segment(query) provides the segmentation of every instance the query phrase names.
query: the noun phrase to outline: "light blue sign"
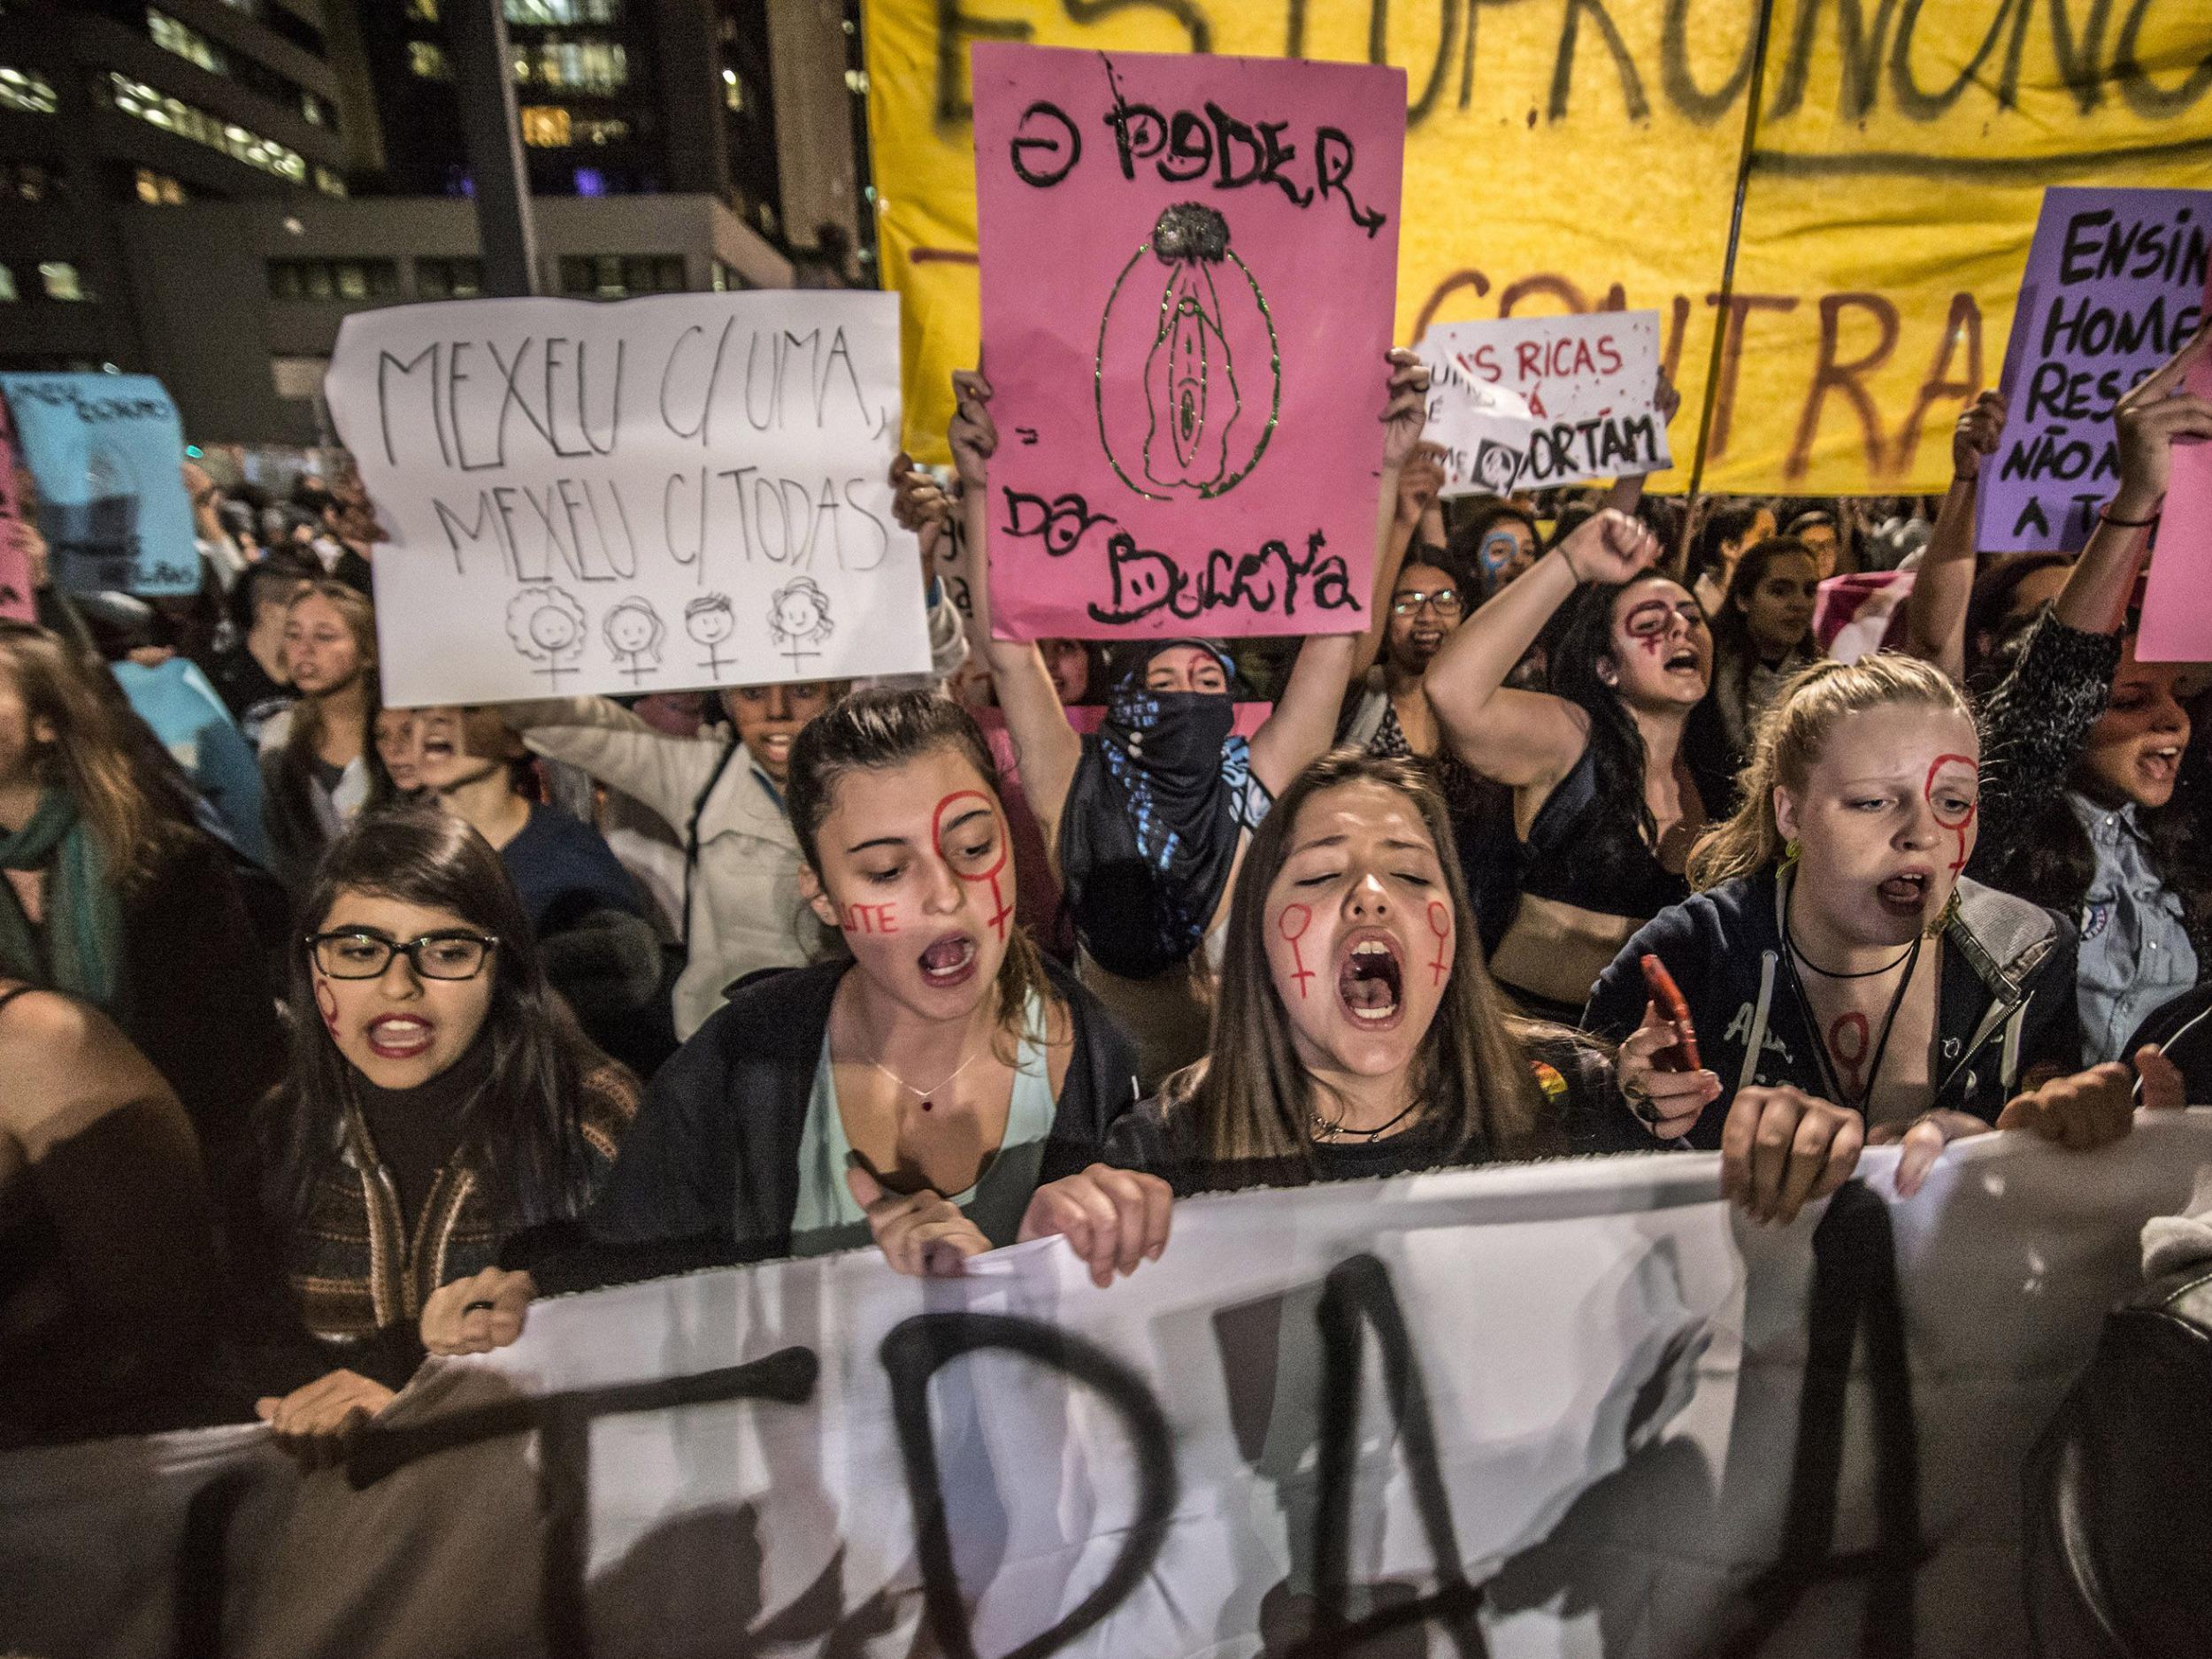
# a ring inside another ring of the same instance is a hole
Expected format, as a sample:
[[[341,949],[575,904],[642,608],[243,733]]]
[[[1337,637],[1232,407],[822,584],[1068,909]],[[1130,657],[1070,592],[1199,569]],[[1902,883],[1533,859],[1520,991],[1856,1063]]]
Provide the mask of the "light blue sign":
[[[189,593],[201,580],[191,508],[182,483],[183,435],[174,404],[160,382],[152,377],[93,373],[12,373],[0,376],[0,388],[12,416],[19,457],[36,481],[39,527],[49,543],[54,581],[70,592],[118,590],[146,595]]]

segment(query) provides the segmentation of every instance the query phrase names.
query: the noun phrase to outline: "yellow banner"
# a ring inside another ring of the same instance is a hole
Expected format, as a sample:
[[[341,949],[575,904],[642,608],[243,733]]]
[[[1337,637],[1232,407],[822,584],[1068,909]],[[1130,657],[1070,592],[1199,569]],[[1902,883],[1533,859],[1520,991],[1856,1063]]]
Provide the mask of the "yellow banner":
[[[1948,429],[1965,400],[1996,380],[2043,186],[2062,182],[2212,188],[2212,0],[864,0],[883,280],[902,292],[908,442],[917,455],[943,460],[950,372],[977,356],[976,234],[967,52],[975,41],[1387,62],[1408,71],[1409,107],[1398,290],[1398,333],[1409,343],[1432,320],[1610,308],[1658,310],[1665,356],[1686,397],[1663,489],[1688,487],[1715,360],[1703,488],[1741,492],[1884,493],[1939,488],[1948,478]],[[1747,138],[1749,152],[1733,289],[1724,303],[1721,281]]]

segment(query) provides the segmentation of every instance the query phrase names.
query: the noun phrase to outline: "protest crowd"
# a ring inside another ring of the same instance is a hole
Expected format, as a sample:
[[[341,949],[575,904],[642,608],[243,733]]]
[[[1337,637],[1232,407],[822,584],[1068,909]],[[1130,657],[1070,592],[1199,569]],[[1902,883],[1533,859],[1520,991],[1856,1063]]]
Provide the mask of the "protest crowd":
[[[982,541],[1000,434],[985,378],[959,375],[949,472],[896,461],[896,512],[922,549],[933,667],[914,683],[771,682],[703,693],[386,709],[370,583],[381,532],[357,479],[307,476],[278,503],[188,466],[204,580],[195,595],[156,601],[37,586],[38,622],[0,626],[0,1050],[6,1076],[0,1211],[10,1240],[0,1435],[11,1446],[259,1416],[308,1457],[331,1455],[433,1356],[512,1342],[539,1295],[698,1265],[874,1247],[902,1273],[949,1274],[995,1246],[1061,1234],[1103,1286],[1157,1257],[1188,1194],[1669,1146],[1719,1150],[1732,1201],[1777,1224],[1841,1186],[1866,1145],[1902,1141],[1901,1191],[1968,1135],[2030,1133],[2093,1156],[2147,1110],[2207,1095],[2212,1045],[2158,1040],[2194,1027],[2212,895],[2200,676],[2134,654],[2139,580],[2176,447],[2212,437],[2212,405],[2177,387],[2212,340],[2203,331],[2117,408],[2121,479],[2078,558],[1976,559],[1973,498],[2006,411],[1986,393],[1960,418],[1941,501],[1663,501],[1640,483],[1442,501],[1419,360],[1398,350],[1373,373],[1384,449],[1373,605],[1363,634],[1115,644],[998,638]],[[1918,577],[1884,648],[1831,656],[1815,621],[1824,580],[1902,565]],[[10,527],[40,578],[46,551],[30,515]]]

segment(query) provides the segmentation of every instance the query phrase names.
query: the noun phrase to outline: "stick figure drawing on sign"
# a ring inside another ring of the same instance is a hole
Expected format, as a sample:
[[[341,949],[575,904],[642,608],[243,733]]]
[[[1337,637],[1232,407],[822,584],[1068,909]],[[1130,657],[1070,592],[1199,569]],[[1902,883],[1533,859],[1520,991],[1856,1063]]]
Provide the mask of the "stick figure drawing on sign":
[[[718,648],[733,634],[736,625],[733,607],[726,594],[713,593],[702,595],[687,603],[684,613],[684,625],[688,636],[708,650],[708,657],[699,665],[718,680],[725,667]]]
[[[803,668],[803,659],[818,657],[818,647],[828,640],[834,628],[829,612],[827,596],[811,579],[801,575],[772,594],[769,624],[775,643],[797,671]]]
[[[664,632],[663,622],[649,603],[643,597],[633,596],[612,607],[603,621],[603,634],[618,664],[635,685],[641,684],[643,678],[658,670]]]
[[[585,646],[587,618],[574,597],[551,584],[534,583],[520,588],[509,602],[506,613],[506,629],[513,647],[557,688],[562,673],[572,672]]]

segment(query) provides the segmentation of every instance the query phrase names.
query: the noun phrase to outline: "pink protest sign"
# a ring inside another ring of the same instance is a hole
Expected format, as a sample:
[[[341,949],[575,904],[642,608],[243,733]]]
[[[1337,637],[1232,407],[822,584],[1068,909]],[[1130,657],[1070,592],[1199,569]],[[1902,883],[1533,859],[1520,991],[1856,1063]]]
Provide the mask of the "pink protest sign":
[[[1190,55],[1141,55],[979,43],[972,53],[980,239],[983,362],[1002,443],[992,463],[988,546],[995,631],[1008,638],[1338,633],[1363,628],[1371,598],[1405,129],[1405,76],[1394,68]]]
[[[2137,649],[2139,660],[2212,663],[2212,444],[2177,443],[2171,447],[2169,487],[2162,509],[2144,599]],[[2183,382],[2186,391],[2212,399],[2212,359],[2200,359]]]
[[[21,539],[29,514],[17,488],[17,458],[13,429],[4,396],[0,396],[0,617],[26,620],[35,620],[33,583]]]

